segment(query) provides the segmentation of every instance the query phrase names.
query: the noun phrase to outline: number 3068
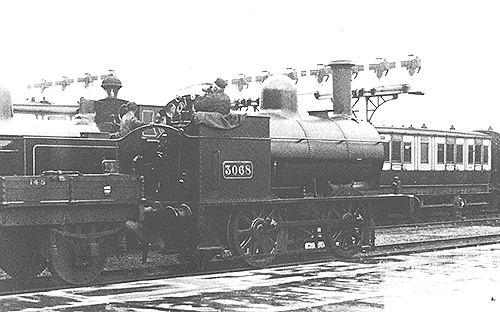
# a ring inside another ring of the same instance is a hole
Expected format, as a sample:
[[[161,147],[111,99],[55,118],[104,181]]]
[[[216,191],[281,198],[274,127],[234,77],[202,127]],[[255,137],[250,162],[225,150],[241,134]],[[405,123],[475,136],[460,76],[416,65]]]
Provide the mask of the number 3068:
[[[253,176],[253,163],[250,161],[225,161],[223,164],[223,175],[224,179],[251,179]]]

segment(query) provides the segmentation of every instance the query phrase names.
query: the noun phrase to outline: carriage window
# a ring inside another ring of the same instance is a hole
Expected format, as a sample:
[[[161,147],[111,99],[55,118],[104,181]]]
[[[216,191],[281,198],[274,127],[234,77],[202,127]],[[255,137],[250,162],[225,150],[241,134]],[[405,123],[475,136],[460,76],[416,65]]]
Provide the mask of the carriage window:
[[[446,163],[454,163],[454,144],[446,144]]]
[[[488,146],[483,146],[484,150],[483,148],[483,162],[484,164],[488,164],[489,162],[489,150]]]
[[[412,161],[412,157],[411,159],[412,153],[412,149],[411,142],[404,142],[404,146],[403,161],[405,163],[411,163]]]
[[[438,144],[437,147],[437,163],[440,164],[444,164],[444,144]]]
[[[392,141],[392,161],[398,163],[402,162],[401,161],[401,143],[403,142],[397,141]]]
[[[468,147],[468,164],[473,164],[474,162],[474,146],[470,145]]]
[[[384,154],[384,161],[388,162],[389,160],[390,162],[389,155],[389,142],[383,142]]]
[[[463,164],[463,144],[462,146],[461,144],[456,146],[456,163],[459,164]]]
[[[474,159],[476,164],[481,164],[482,157],[481,153],[482,145],[475,145],[475,155]]]
[[[428,164],[429,162],[429,143],[421,143],[421,163],[424,164]]]

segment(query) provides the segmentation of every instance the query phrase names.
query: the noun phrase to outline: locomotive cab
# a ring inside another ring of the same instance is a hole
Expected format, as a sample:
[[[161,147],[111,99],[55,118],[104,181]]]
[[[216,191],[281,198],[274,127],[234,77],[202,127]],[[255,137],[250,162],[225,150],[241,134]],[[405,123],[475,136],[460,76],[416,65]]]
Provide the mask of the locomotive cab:
[[[203,121],[195,121],[183,128],[157,124],[145,126],[137,129],[118,141],[118,160],[120,173],[142,175],[145,179],[145,193],[152,199],[174,203],[210,203],[234,201],[246,199],[264,200],[272,198],[270,192],[270,155],[269,118],[258,116],[246,116],[239,126],[229,129],[218,128]],[[205,115],[214,115],[218,113],[205,113]]]

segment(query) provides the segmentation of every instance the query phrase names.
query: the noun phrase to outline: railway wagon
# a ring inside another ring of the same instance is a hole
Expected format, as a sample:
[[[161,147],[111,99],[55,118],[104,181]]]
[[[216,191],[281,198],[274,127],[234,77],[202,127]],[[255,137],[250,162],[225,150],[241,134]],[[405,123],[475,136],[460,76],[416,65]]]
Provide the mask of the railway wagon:
[[[105,130],[112,129],[116,110],[107,106],[121,104],[114,97],[101,102],[94,108],[100,132],[83,132],[73,135],[61,131],[60,136],[3,135],[1,157],[16,165],[2,167],[2,202],[0,206],[0,267],[15,278],[32,278],[47,267],[56,276],[72,284],[88,284],[102,272],[107,255],[117,246],[120,235],[126,232],[134,233],[146,247],[153,238],[166,253],[181,255],[180,259],[212,258],[216,255],[238,258],[252,266],[266,266],[279,254],[308,252],[312,249],[347,256],[374,245],[374,214],[387,211],[410,213],[411,196],[392,194],[362,196],[353,185],[370,189],[377,188],[383,161],[383,143],[373,127],[350,116],[350,74],[353,63],[342,61],[332,63],[335,118],[312,117],[303,121],[295,114],[297,97],[294,83],[287,77],[274,77],[263,84],[261,113],[255,116],[221,115],[215,113],[189,112],[189,104],[174,108],[170,124],[151,124],[136,129],[124,137],[114,138]],[[187,103],[192,97],[184,97],[173,104]],[[107,92],[115,97],[117,92]]]
[[[110,247],[115,245],[123,224],[129,219],[130,214],[136,213],[141,200],[142,180],[137,176],[120,174],[104,170],[107,161],[117,160],[117,142],[82,137],[82,133],[73,129],[65,129],[60,123],[58,131],[39,128],[37,132],[45,133],[45,135],[35,135],[33,129],[16,129],[17,134],[10,133],[15,125],[13,120],[2,120],[2,132],[0,143],[0,180],[1,190],[0,213],[0,267],[13,278],[24,279],[32,278],[49,266],[54,274],[72,283],[84,283],[96,277],[103,267]],[[1,89],[2,105],[6,104],[6,91]]]

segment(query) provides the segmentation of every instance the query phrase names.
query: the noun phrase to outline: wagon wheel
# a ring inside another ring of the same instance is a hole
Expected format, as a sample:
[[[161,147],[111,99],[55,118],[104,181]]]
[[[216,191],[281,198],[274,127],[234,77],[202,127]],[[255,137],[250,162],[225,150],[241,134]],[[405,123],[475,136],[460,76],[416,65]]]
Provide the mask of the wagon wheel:
[[[280,209],[269,207],[252,207],[247,209],[241,209],[232,213],[229,218],[227,232],[229,244],[233,255],[241,257],[245,263],[253,267],[263,267],[272,262],[275,257],[277,252],[281,252],[286,249],[286,232],[284,228],[278,226],[283,220]]]
[[[92,281],[100,275],[105,266],[107,257],[112,249],[117,245],[119,226],[111,230],[98,232],[97,226],[86,224],[84,225],[69,225],[52,230],[50,234],[49,251],[50,270],[54,274],[66,282],[72,284],[77,285],[86,284]]]
[[[20,280],[29,280],[34,278],[46,268],[47,264],[39,249],[39,242],[38,238],[44,235],[39,231],[32,228],[17,228],[9,227],[0,230],[0,267],[13,278]]]
[[[361,247],[372,243],[374,235],[374,223],[372,218],[364,203],[358,200],[344,200],[346,201],[337,202],[327,211],[327,219],[336,223],[329,226],[327,242],[332,250],[337,256],[344,257],[351,257],[355,254],[360,251]],[[351,188],[345,188],[334,194],[337,196],[361,196],[360,192]]]

